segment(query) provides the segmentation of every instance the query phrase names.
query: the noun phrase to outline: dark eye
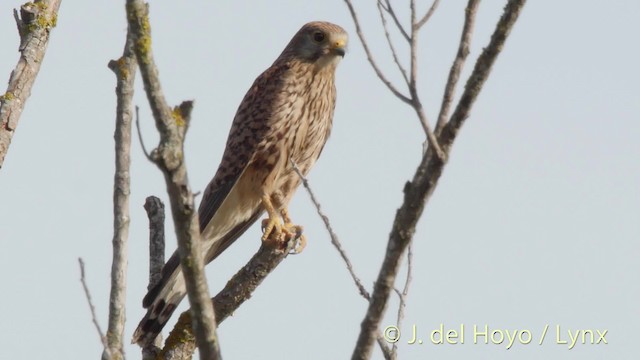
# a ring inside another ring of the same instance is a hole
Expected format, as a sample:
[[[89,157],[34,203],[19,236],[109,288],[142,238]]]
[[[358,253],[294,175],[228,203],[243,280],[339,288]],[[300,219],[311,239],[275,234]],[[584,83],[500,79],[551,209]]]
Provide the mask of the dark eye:
[[[319,31],[318,31],[314,33],[313,36],[314,41],[321,43],[325,38],[325,34]]]

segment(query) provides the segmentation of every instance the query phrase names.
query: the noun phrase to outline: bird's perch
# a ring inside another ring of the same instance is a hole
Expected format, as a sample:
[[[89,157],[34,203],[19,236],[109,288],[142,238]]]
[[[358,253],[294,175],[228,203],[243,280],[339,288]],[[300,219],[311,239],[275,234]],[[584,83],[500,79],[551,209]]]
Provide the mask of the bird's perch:
[[[284,260],[295,245],[295,241],[291,240],[286,245],[286,249],[279,249],[263,244],[255,255],[229,280],[224,288],[211,300],[214,306],[216,319],[219,324],[236,311],[244,302],[250,298],[253,292],[272,271]],[[192,354],[195,349],[196,344],[192,329],[190,325],[192,320],[190,311],[185,311],[180,316],[177,323],[167,339],[160,358],[164,359],[185,358],[184,356],[175,356],[175,354]]]

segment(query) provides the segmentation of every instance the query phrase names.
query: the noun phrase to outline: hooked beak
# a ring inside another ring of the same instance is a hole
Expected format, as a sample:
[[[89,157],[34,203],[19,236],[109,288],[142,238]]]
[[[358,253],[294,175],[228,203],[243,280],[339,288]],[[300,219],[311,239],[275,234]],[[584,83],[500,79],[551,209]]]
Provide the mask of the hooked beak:
[[[346,40],[342,39],[341,39],[334,42],[331,47],[331,52],[341,57],[344,57],[346,53]]]

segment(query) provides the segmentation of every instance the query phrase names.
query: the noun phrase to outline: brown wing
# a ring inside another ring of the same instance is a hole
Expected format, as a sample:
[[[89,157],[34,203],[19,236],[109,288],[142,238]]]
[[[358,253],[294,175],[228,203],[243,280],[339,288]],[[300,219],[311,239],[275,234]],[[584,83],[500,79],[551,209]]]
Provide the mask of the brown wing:
[[[233,188],[252,158],[257,146],[267,133],[269,120],[273,113],[277,102],[276,98],[281,91],[283,84],[283,74],[290,67],[285,63],[276,63],[257,78],[243,99],[237,111],[231,128],[228,137],[222,160],[214,177],[208,185],[205,191],[198,210],[200,229],[204,230]],[[163,268],[161,281],[147,293],[143,300],[143,305],[146,309],[152,304],[173,273],[178,270],[180,263],[179,256],[177,250],[167,262]],[[249,219],[237,225],[227,234],[223,237],[217,250],[205,259],[206,263],[211,261],[233,243],[263,213],[260,207]],[[202,249],[207,253],[209,249]]]

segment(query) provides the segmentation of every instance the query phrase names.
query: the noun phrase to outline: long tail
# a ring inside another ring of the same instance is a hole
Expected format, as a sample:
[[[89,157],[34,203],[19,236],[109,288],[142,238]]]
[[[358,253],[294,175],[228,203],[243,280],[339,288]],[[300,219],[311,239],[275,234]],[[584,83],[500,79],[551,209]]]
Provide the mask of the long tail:
[[[147,309],[147,312],[134,332],[132,343],[136,343],[143,347],[151,344],[162,330],[179,304],[186,294],[186,288],[180,264],[179,255],[176,251],[162,269],[162,277],[156,286],[149,290],[143,301],[143,307]],[[224,251],[260,217],[263,211],[261,207],[257,207],[251,216],[238,224],[221,239],[213,239],[205,257],[205,264],[209,263]]]
[[[162,278],[155,287],[151,288],[143,300],[143,307],[147,309],[147,313],[140,322],[133,336],[132,343],[136,343],[143,347],[152,343],[164,327],[179,304],[186,294],[186,289],[182,272],[179,262],[179,256],[177,250],[165,265],[162,272]]]

